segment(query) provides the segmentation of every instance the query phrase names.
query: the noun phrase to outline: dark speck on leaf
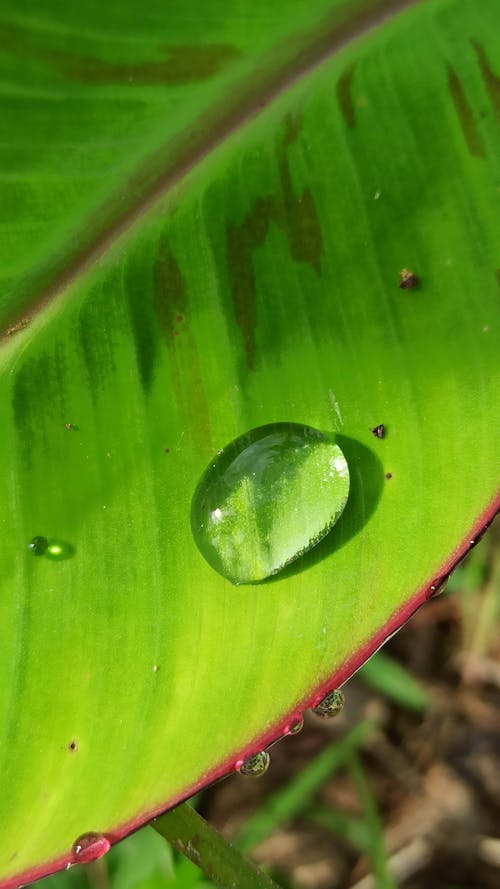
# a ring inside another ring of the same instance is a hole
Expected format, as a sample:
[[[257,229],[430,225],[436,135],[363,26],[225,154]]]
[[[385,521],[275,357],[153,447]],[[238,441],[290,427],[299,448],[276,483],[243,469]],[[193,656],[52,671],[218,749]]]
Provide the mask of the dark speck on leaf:
[[[170,448],[166,447],[168,448],[164,448],[164,452],[166,453],[170,453]]]
[[[80,428],[76,425],[70,422],[66,422],[68,423],[65,423],[65,428],[70,431],[78,431],[79,429]]]
[[[412,272],[405,268],[403,268],[400,272],[399,288],[404,289],[415,289],[419,284],[419,280],[417,276]]]
[[[372,434],[379,439],[383,439],[385,435],[385,428],[384,424],[378,424],[378,425],[371,429]]]
[[[392,478],[392,474],[391,472],[387,472],[385,476],[386,478],[386,479],[390,480]]]
[[[68,746],[68,749],[73,752],[76,752],[78,749],[78,745],[76,740],[72,740]]]

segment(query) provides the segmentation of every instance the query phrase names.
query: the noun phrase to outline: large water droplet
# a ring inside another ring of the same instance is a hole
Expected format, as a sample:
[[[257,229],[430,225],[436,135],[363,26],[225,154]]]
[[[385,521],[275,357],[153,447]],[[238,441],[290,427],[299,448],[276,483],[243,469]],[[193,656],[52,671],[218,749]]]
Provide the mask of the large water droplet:
[[[347,463],[341,449],[321,431],[300,424],[278,423],[257,428],[234,440],[215,457],[200,480],[193,497],[191,513],[192,532],[198,548],[209,564],[235,584],[258,582],[278,572],[313,547],[328,533],[343,511],[349,493],[349,473]]]
[[[95,860],[105,854],[110,848],[110,841],[103,835],[98,833],[90,832],[84,834],[77,838],[73,844],[71,851],[71,863],[87,863]]]
[[[270,763],[270,754],[265,750],[255,754],[248,759],[237,763],[237,768],[241,775],[255,777],[260,777],[268,770]]]

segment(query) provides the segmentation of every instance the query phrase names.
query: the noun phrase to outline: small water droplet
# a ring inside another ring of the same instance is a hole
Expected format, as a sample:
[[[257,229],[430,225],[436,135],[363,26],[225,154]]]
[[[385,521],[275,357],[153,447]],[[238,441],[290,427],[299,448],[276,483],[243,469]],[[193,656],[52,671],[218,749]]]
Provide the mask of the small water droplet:
[[[28,545],[28,549],[35,555],[38,556],[42,555],[46,552],[48,545],[48,539],[42,536],[38,535],[32,539]]]
[[[315,706],[311,710],[318,716],[324,719],[333,718],[341,712],[344,706],[345,700],[345,696],[341,690],[332,690]]]
[[[304,726],[304,719],[301,717],[297,719],[287,727],[286,732],[287,735],[295,735],[301,732]]]
[[[255,754],[245,761],[239,761],[237,764],[237,769],[241,775],[255,777],[260,777],[268,770],[270,763],[270,756],[268,752],[264,750]]]
[[[341,450],[331,439],[318,430],[300,424],[276,423],[254,429],[233,441],[213,458],[198,484],[192,500],[191,525],[194,539],[202,555],[212,567],[235,584],[256,583],[275,574],[312,548],[329,532],[343,511],[349,493],[349,473],[347,463]]]
[[[429,588],[428,598],[433,598],[438,596],[444,592],[446,586],[449,579],[449,574],[447,574],[435,579],[432,583]]]
[[[71,863],[86,863],[96,860],[106,853],[110,848],[110,841],[103,835],[98,833],[90,832],[84,834],[77,838],[73,844],[71,851]]]
[[[58,539],[52,538],[48,539],[42,536],[35,536],[28,545],[28,548],[34,555],[41,556],[53,561],[60,561],[68,559],[73,556],[75,551],[73,546],[66,542]]]

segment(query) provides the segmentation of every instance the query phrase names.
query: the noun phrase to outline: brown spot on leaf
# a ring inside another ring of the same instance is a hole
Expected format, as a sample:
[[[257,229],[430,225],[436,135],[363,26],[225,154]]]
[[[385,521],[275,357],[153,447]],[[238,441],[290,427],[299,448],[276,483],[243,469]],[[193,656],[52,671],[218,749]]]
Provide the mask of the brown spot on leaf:
[[[416,274],[412,272],[405,268],[400,271],[399,280],[399,287],[402,289],[415,289],[419,284],[419,280]]]
[[[271,220],[276,219],[277,214],[276,201],[271,197],[260,197],[256,200],[252,209],[245,217],[241,224],[226,222],[226,247],[229,273],[231,277],[231,288],[235,319],[242,333],[249,367],[253,367],[255,346],[254,333],[256,321],[256,287],[252,256],[254,250],[264,243]]]
[[[59,62],[66,76],[83,82],[112,83],[130,83],[144,85],[162,84],[167,85],[179,85],[205,81],[213,77],[229,63],[240,55],[235,46],[224,44],[210,44],[205,45],[163,46],[160,51],[167,57],[161,60],[136,63],[115,63],[93,58],[67,56],[61,60],[62,53],[58,53]]]
[[[205,397],[203,381],[200,371],[198,352],[196,342],[189,329],[188,286],[178,261],[172,250],[167,236],[164,232],[160,238],[154,270],[155,290],[153,303],[155,315],[165,343],[170,355],[170,367],[172,383],[176,391],[179,409],[192,419],[192,434],[200,441],[206,442],[210,440],[209,416]],[[183,356],[178,355],[177,339],[179,332],[175,327],[179,315],[183,318]]]
[[[461,82],[453,69],[449,66],[448,71],[448,87],[454,103],[458,119],[469,151],[472,156],[477,157],[484,158],[485,154],[484,149],[480,135],[477,129],[473,110],[469,103]]]
[[[155,281],[155,291],[154,306],[157,317],[164,334],[172,332],[172,327],[182,311],[182,318],[187,310],[186,289],[186,284],[179,265],[171,249],[166,236],[161,235],[154,273]]]
[[[76,740],[74,738],[68,745],[68,749],[72,752],[76,752],[78,749],[78,744]]]
[[[372,434],[379,439],[383,439],[385,435],[385,428],[384,424],[379,424],[372,428],[371,430]]]
[[[282,195],[271,195],[261,196],[256,199],[252,208],[240,224],[226,221],[226,249],[235,319],[242,333],[249,367],[254,367],[256,312],[256,284],[253,263],[253,251],[265,242],[271,222],[279,226],[286,234],[292,258],[296,261],[309,263],[316,273],[320,275],[320,263],[323,247],[321,228],[312,191],[306,187],[298,198],[294,194],[288,159],[288,148],[299,136],[301,125],[300,117],[290,115],[286,118],[284,134],[278,145],[277,153]]]
[[[296,116],[288,115],[285,124],[285,133],[282,141],[278,149],[278,159],[280,176],[284,199],[286,233],[289,241],[291,254],[294,260],[309,263],[318,275],[320,274],[320,262],[323,249],[323,242],[321,228],[314,199],[310,188],[304,188],[300,196],[296,198],[294,194],[287,153],[290,145],[297,141],[299,135],[302,121]]]
[[[352,97],[352,83],[356,65],[356,60],[347,67],[338,80],[336,89],[340,110],[348,128],[352,129],[355,125],[355,109]]]
[[[55,69],[68,79],[89,83],[110,84],[115,83],[179,85],[207,81],[224,69],[229,63],[239,58],[242,52],[235,46],[225,43],[173,45],[163,44],[158,49],[159,59],[143,61],[111,61],[96,57],[79,55],[56,47],[49,47],[40,44],[36,33],[27,28],[5,25],[0,28],[0,45],[20,58],[34,60]]]
[[[477,55],[481,71],[491,104],[497,117],[500,116],[500,77],[495,74],[491,69],[488,63],[483,47],[475,41],[471,42]]]

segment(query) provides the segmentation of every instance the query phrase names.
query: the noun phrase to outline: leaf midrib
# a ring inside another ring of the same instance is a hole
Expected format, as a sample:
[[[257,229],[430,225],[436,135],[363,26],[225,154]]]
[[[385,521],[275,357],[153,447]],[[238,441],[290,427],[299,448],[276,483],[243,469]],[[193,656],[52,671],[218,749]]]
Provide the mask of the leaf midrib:
[[[256,60],[253,72],[246,75],[232,92],[230,104],[222,106],[220,99],[204,111],[187,127],[146,158],[128,181],[85,219],[79,237],[71,236],[71,242],[80,245],[73,249],[69,246],[21,282],[14,302],[17,307],[0,328],[0,340],[26,330],[28,324],[81,277],[152,209],[174,189],[198,164],[272,104],[280,96],[346,47],[409,8],[432,0],[376,0],[367,8],[367,0],[359,0],[354,12],[346,10],[353,0],[345,0],[346,5],[334,10],[303,39],[287,40],[286,54],[282,47],[268,54],[269,58]],[[122,199],[124,188],[130,193],[137,193],[137,199],[124,209]],[[284,57],[281,65],[275,66],[272,61],[282,52]],[[255,77],[256,69],[260,71],[259,80]],[[96,231],[92,238],[85,234]]]

